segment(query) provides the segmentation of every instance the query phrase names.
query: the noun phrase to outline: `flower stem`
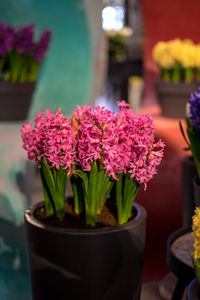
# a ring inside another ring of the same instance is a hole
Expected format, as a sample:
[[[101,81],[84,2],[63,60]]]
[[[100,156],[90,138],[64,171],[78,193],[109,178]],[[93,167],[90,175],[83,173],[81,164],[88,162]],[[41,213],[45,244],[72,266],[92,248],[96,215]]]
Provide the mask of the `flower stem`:
[[[83,207],[82,202],[83,204],[84,194],[82,185],[82,181],[80,177],[74,174],[73,174],[70,179],[72,187],[74,198],[74,210],[76,214],[80,214],[82,211]]]
[[[191,82],[192,80],[193,75],[193,71],[191,67],[189,68],[185,68],[184,72],[185,70],[185,79],[184,77],[185,82]]]
[[[120,219],[121,221],[123,215],[122,204],[122,190],[123,178],[123,174],[118,174],[118,177],[119,181],[116,181],[116,201],[117,209],[118,217],[118,221],[120,224]]]
[[[200,81],[200,68],[197,68],[196,74],[197,78],[197,81]]]
[[[120,225],[126,223],[128,220],[131,214],[132,210],[132,206],[138,191],[139,191],[140,184],[135,180],[132,178],[130,178],[130,174],[122,175],[124,174],[118,174],[119,181],[116,182],[116,199],[118,214],[118,222]]]
[[[87,197],[88,203],[88,209],[86,213],[86,224],[88,225],[95,226],[97,213],[97,206],[98,196],[96,192],[97,190],[97,181],[98,167],[96,161],[94,161],[92,165],[91,172],[90,170],[88,181],[88,193]]]
[[[163,81],[168,82],[170,81],[170,70],[166,69],[162,69],[161,72],[161,77]]]
[[[176,83],[180,82],[181,76],[181,68],[179,64],[177,63],[176,62],[172,70],[172,80],[175,84]]]

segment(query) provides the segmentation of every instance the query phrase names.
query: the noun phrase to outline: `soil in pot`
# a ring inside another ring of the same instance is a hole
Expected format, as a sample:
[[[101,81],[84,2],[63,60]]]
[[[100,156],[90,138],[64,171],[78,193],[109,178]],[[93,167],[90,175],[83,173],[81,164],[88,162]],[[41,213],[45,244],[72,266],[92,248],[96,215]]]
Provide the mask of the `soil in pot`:
[[[44,207],[39,207],[35,212],[35,217],[36,219],[44,224],[53,226],[54,227],[64,228],[85,229],[90,229],[94,228],[94,227],[86,225],[85,220],[85,215],[84,213],[79,216],[80,215],[75,214],[73,207],[73,203],[72,199],[68,199],[68,200],[65,204],[65,214],[64,219],[60,220],[54,216],[48,217],[46,215]],[[115,226],[119,225],[117,221],[117,214],[116,207],[112,205],[112,204],[108,202],[108,204],[104,206],[103,210],[101,214],[97,216],[97,220],[95,228],[103,228],[108,227]],[[133,207],[133,210],[129,220],[133,219],[136,215],[137,213]]]

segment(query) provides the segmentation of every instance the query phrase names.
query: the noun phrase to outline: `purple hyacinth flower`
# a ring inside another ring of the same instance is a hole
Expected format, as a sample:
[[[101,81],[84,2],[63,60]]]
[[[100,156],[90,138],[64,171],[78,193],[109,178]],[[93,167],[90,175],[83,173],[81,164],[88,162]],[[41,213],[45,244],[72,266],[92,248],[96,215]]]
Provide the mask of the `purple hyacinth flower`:
[[[15,39],[15,32],[13,27],[9,25],[10,26],[7,26],[6,30],[6,34],[7,46],[9,49],[10,50],[14,47]]]
[[[8,52],[12,49],[14,41],[14,31],[13,27],[9,26],[6,27],[6,23],[4,22],[0,22],[0,56],[1,58],[5,57]]]
[[[33,49],[34,43],[33,39],[34,31],[34,24],[32,24],[28,26],[22,26],[20,30],[16,33],[15,47],[20,54],[28,53]]]
[[[48,48],[51,38],[52,33],[51,30],[44,30],[41,35],[38,43],[37,43],[34,51],[33,58],[37,63],[41,63],[45,56],[47,52]]]
[[[195,127],[196,131],[200,137],[200,86],[197,91],[191,94],[189,102],[190,106],[190,118],[193,126]]]

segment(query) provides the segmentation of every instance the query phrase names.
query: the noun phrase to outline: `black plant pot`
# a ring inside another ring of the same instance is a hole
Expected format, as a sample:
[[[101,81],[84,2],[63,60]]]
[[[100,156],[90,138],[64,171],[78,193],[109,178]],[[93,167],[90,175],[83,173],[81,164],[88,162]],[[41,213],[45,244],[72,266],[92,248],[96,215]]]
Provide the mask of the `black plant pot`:
[[[157,94],[159,102],[161,106],[162,110],[162,115],[166,117],[173,118],[185,118],[186,114],[186,104],[189,99],[191,92],[194,92],[200,86],[199,82],[193,82],[189,83],[181,82],[177,83],[169,82],[159,81],[155,83],[155,90]]]
[[[141,283],[143,264],[143,256],[145,240],[146,212],[140,205],[136,204],[134,206],[137,211],[136,217],[125,225],[100,229],[69,229],[57,228],[45,225],[36,220],[33,212],[44,204],[40,203],[34,205],[31,209],[26,211],[25,216],[25,224],[27,236],[27,242],[30,272],[33,300],[53,300],[57,299],[62,300],[101,300],[140,300]]]
[[[0,81],[0,101],[1,105],[0,114],[0,121],[21,121],[26,119],[29,108],[31,102],[33,91],[34,93],[36,83],[34,82],[10,82]]]
[[[193,185],[193,178],[198,175],[197,174],[197,173],[193,158],[192,156],[187,156],[189,157],[184,157],[182,160],[182,208],[183,226],[186,227],[190,226],[192,223],[192,217],[194,213],[195,203],[194,204]]]
[[[195,278],[189,285],[187,291],[187,300],[199,300],[200,298],[200,289],[197,279]]]
[[[195,272],[192,263],[192,257],[191,257],[193,241],[192,240],[192,234],[191,227],[183,228],[172,233],[169,237],[167,243],[167,259],[168,265],[171,271],[176,275],[178,280],[173,293],[172,300],[178,300],[182,299],[183,294],[186,287],[195,277]],[[188,233],[190,237],[188,240]],[[190,256],[190,262],[188,261]]]
[[[193,180],[193,186],[194,198],[195,206],[200,206],[200,185],[199,178],[196,176]]]

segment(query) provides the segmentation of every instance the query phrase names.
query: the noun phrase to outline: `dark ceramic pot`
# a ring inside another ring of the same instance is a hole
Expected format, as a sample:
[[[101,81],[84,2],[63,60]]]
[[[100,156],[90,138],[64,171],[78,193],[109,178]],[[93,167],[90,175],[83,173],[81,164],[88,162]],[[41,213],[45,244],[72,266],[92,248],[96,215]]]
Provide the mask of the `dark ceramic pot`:
[[[197,82],[187,83],[183,82],[175,83],[171,82],[157,81],[155,84],[155,90],[157,94],[160,105],[162,109],[162,115],[166,117],[173,118],[185,118],[186,114],[186,104],[190,96],[191,92],[194,92],[199,87],[199,83]]]
[[[200,206],[200,185],[199,178],[196,176],[193,180],[193,186],[194,198],[195,206]]]
[[[184,157],[182,160],[182,209],[183,227],[187,227],[191,225],[192,223],[192,217],[194,213],[195,203],[194,204],[193,185],[193,178],[198,175],[197,174],[197,173],[193,158],[192,156],[187,156],[189,157]]]
[[[169,236],[167,243],[167,259],[168,265],[170,269],[177,277],[177,283],[173,292],[172,300],[177,300],[182,299],[183,294],[185,289],[190,282],[195,278],[195,274],[194,269],[191,263],[188,263],[187,259],[191,254],[192,250],[191,250],[193,242],[191,238],[189,243],[187,235],[188,233],[192,239],[192,236],[191,227],[187,227],[189,228],[183,228],[174,232],[174,233]],[[174,243],[176,243],[176,245],[174,248]],[[179,251],[181,248],[181,254]],[[178,245],[177,243],[178,240]]]
[[[182,278],[187,282],[189,283],[195,276],[194,268],[191,266],[185,263],[184,262],[183,260],[179,259],[173,251],[172,248],[173,243],[178,239],[188,233],[191,233],[191,227],[187,227],[189,228],[183,228],[179,230],[176,231],[169,236],[167,243],[167,261],[169,266],[172,271],[178,278]]]
[[[34,82],[8,82],[0,81],[0,101],[1,105],[0,114],[0,121],[21,121],[26,119],[30,105],[32,97],[33,91],[34,93],[36,83]]]
[[[143,257],[145,240],[146,212],[139,204],[133,204],[137,212],[136,217],[123,226],[109,227],[101,229],[69,229],[57,228],[45,225],[36,220],[33,212],[44,204],[40,202],[25,212],[25,224],[27,236],[27,242],[30,272],[33,300],[53,300],[57,299],[62,300],[101,300],[140,300],[141,283],[143,264]]]
[[[187,291],[187,300],[199,300],[200,298],[200,289],[197,279],[195,278],[189,285]]]

